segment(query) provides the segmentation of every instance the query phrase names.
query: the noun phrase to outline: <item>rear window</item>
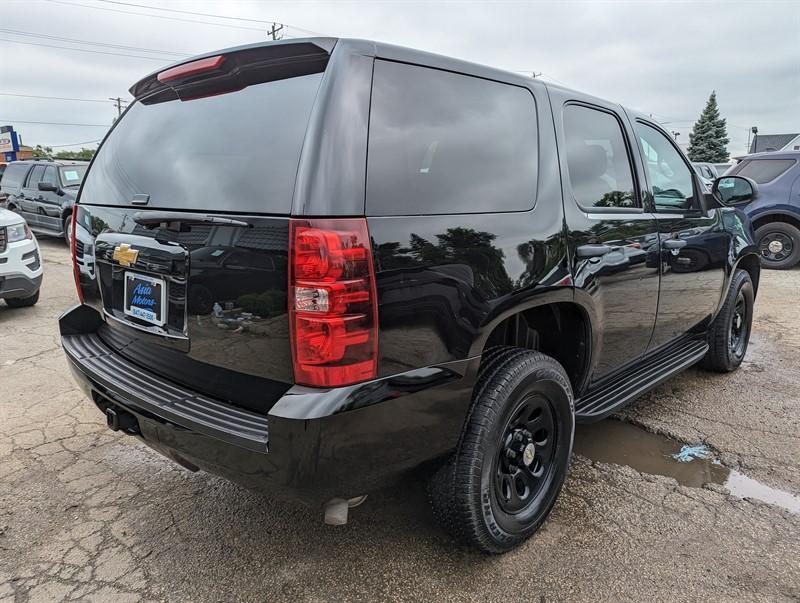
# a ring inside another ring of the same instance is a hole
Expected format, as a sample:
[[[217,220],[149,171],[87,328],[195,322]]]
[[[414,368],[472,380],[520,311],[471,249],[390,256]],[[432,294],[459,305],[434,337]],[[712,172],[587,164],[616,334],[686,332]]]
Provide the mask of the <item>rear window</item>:
[[[147,105],[135,102],[103,144],[86,176],[80,203],[106,205],[129,205],[134,195],[149,194],[148,208],[274,213],[289,214],[302,143],[322,74],[317,73],[250,86],[237,92],[184,101],[175,100]]]
[[[3,189],[9,188],[18,189],[22,184],[28,171],[31,165],[32,164],[12,163],[7,165],[0,184]]]
[[[367,177],[367,208],[370,215],[448,214],[528,210],[534,205],[536,191],[538,156],[536,109],[533,95],[524,88],[438,70],[378,60],[375,64],[369,134]]]
[[[737,175],[750,178],[760,184],[768,183],[775,179],[787,171],[790,167],[794,165],[795,161],[790,159],[755,159],[744,162],[740,168],[734,172]]]

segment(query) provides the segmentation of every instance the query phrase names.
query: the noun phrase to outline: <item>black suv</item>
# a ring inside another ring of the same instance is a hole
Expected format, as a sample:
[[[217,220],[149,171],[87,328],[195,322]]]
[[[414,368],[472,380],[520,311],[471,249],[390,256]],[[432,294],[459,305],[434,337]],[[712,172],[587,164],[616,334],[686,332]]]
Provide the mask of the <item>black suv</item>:
[[[131,87],[136,100],[105,139],[89,168],[75,214],[75,266],[91,254],[92,271],[75,270],[81,302],[60,317],[63,346],[76,379],[116,430],[136,436],[190,470],[205,469],[251,487],[324,508],[327,522],[345,522],[348,504],[414,468],[429,475],[433,512],[447,531],[486,552],[505,552],[532,534],[550,512],[566,475],[576,421],[600,420],[658,383],[699,362],[717,372],[737,369],[747,349],[760,261],[746,216],[708,193],[670,135],[646,117],[606,101],[518,75],[409,49],[355,40],[309,39],[246,46],[209,54],[152,74]]]
[[[0,182],[0,195],[7,208],[22,215],[32,230],[37,233],[63,237],[70,243],[72,223],[71,216],[79,188],[87,169],[87,162],[66,160],[45,160],[16,161],[8,164]]]

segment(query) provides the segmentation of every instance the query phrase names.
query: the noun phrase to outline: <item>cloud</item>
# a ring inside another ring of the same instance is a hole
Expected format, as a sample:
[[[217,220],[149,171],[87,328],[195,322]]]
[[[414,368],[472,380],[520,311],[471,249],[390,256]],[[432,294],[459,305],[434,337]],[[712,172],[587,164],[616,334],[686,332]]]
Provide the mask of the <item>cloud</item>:
[[[800,86],[800,4],[787,2],[419,2],[415,1],[347,2],[176,2],[154,4],[151,0],[134,0],[138,4],[281,22],[335,36],[369,38],[423,49],[511,70],[532,70],[567,85],[656,116],[681,133],[683,143],[712,89],[716,90],[722,115],[728,119],[731,153],[743,153],[749,126],[757,125],[761,133],[800,132],[797,108]],[[14,40],[144,56],[148,53],[15,35],[7,30],[191,54],[265,39],[263,32],[222,26],[262,28],[258,23],[191,16],[88,0],[5,0],[0,35],[0,92],[99,99],[126,94],[130,84],[170,60],[166,55],[151,54],[159,60],[116,56],[25,45],[1,40]],[[38,100],[0,96],[0,120],[16,120],[106,124],[117,113],[112,104]],[[24,125],[17,127],[28,144],[62,144],[93,139],[104,131],[100,128]],[[217,23],[208,25],[165,19],[169,16]],[[127,13],[149,13],[160,18]],[[289,34],[303,34],[289,27]]]

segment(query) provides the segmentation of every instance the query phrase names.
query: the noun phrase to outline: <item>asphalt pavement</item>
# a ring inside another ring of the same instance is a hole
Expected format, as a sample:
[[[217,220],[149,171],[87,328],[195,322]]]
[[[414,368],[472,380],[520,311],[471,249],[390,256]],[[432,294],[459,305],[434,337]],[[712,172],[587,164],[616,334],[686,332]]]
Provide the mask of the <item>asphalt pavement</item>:
[[[800,597],[800,516],[780,506],[730,495],[722,484],[687,487],[670,478],[576,455],[563,491],[549,520],[529,542],[504,557],[487,557],[455,545],[431,520],[422,485],[413,478],[369,497],[344,527],[324,526],[320,511],[275,501],[204,473],[190,473],[133,439],[107,430],[103,417],[74,385],[59,345],[56,320],[61,312],[76,301],[68,251],[61,241],[41,237],[46,269],[41,299],[34,308],[12,310],[0,302],[0,601],[309,601],[797,601]],[[693,369],[654,390],[621,414],[621,419],[684,444],[704,445],[720,464],[791,496],[800,494],[800,270],[763,273],[751,346],[742,368],[733,375],[714,375]],[[608,437],[608,446],[625,446],[624,436]]]

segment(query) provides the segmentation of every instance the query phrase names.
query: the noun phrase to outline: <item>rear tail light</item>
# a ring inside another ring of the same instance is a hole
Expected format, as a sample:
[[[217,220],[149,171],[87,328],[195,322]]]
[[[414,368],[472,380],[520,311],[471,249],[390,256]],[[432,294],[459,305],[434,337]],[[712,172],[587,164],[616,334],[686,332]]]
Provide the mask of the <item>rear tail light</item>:
[[[342,386],[374,378],[377,373],[377,305],[372,257],[366,220],[362,218],[347,219],[291,219],[290,226],[289,314],[295,381],[299,384],[321,387]]]
[[[160,83],[167,83],[216,70],[222,65],[225,57],[222,55],[218,55],[194,61],[177,66],[158,73],[157,78]]]
[[[77,255],[76,251],[77,247],[77,217],[79,210],[78,206],[75,206],[71,216],[71,239],[70,243],[71,247],[71,253],[73,268],[73,275],[78,297],[80,304],[84,303],[84,298],[80,282],[80,273],[77,261]]]

